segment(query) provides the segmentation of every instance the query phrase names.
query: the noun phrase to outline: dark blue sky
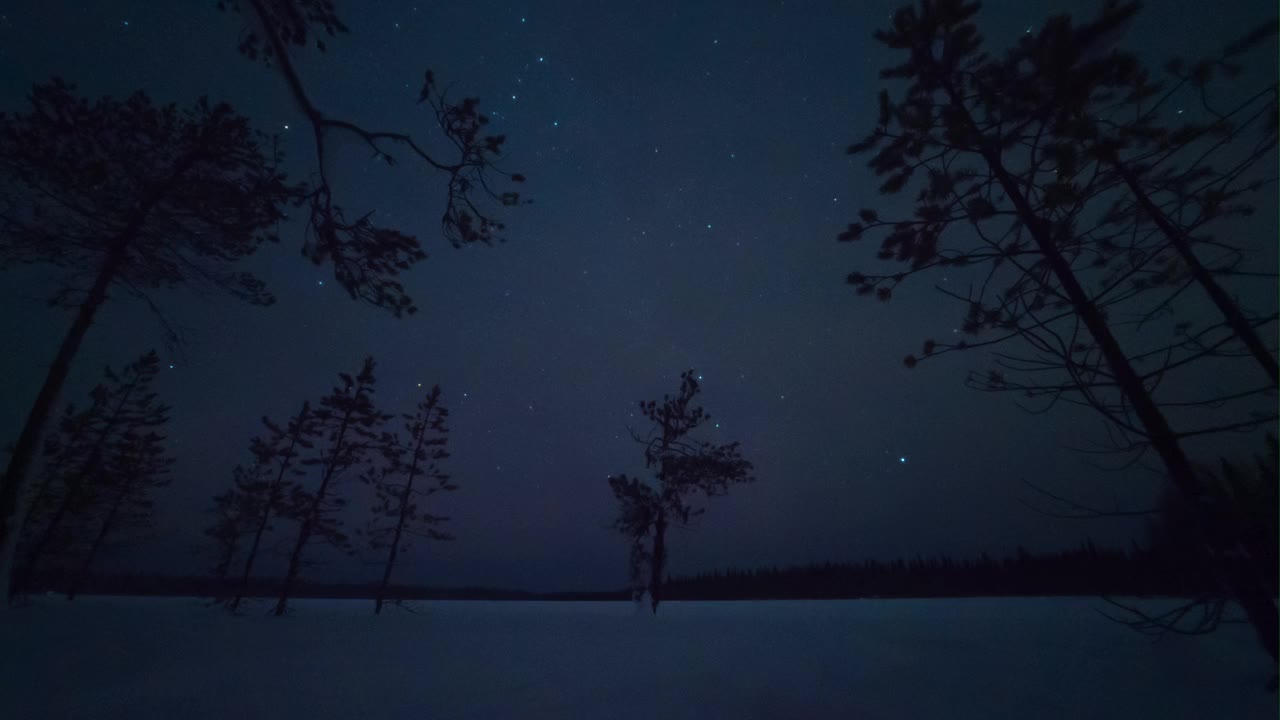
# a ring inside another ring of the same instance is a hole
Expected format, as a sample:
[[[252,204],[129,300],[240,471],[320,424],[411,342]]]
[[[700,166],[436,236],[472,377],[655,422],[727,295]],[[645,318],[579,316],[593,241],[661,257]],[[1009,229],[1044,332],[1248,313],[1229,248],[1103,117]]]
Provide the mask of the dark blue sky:
[[[428,134],[431,121],[414,102],[426,67],[462,94],[478,96],[509,144],[505,168],[526,174],[533,204],[506,213],[508,243],[455,251],[438,237],[441,184],[409,163],[386,169],[358,145],[345,145],[336,163],[339,192],[422,239],[431,256],[405,282],[422,312],[403,321],[349,299],[299,254],[299,227],[252,262],[280,298],[266,310],[178,291],[162,297],[188,339],[158,389],[173,406],[177,480],[160,496],[162,549],[122,549],[114,562],[202,573],[203,511],[229,480],[263,414],[280,419],[371,354],[379,361],[379,399],[390,412],[409,411],[422,385],[441,384],[452,412],[451,471],[462,489],[441,501],[458,541],[415,549],[401,580],[550,588],[618,586],[626,580],[626,540],[609,528],[615,510],[605,476],[644,469],[639,449],[627,437],[637,400],[676,390],[679,372],[693,366],[704,376],[704,404],[720,424],[716,440],[740,440],[759,480],[716,502],[695,528],[674,533],[672,571],[945,552],[958,555],[1073,544],[1086,536],[1121,542],[1133,525],[1048,519],[1023,507],[1025,477],[1091,501],[1141,504],[1158,478],[1144,471],[1099,472],[1062,444],[1099,437],[1094,415],[1067,410],[1032,418],[1006,398],[965,390],[961,378],[982,356],[956,356],[907,371],[901,361],[924,337],[948,335],[961,316],[923,284],[885,304],[854,296],[843,277],[873,256],[873,245],[839,245],[834,238],[861,206],[903,207],[879,201],[875,177],[843,148],[872,128],[878,69],[891,59],[870,37],[899,3],[662,2],[416,3],[407,1],[340,4],[351,34],[331,42],[328,55],[301,54],[298,65],[319,106],[371,126]],[[299,177],[311,168],[312,151],[278,77],[234,52],[241,20],[205,2],[0,3],[0,110],[20,110],[29,85],[60,74],[92,96],[147,90],[155,99],[188,104],[202,94],[231,103],[264,130],[280,132]],[[0,368],[8,380],[0,410],[0,437],[15,435],[68,318],[43,308],[38,271],[7,275],[0,289],[0,343]],[[1209,53],[1275,8],[1263,2],[1217,3],[1154,1],[1119,42],[1153,60]],[[67,398],[82,397],[104,363],[118,364],[161,342],[159,328],[142,306],[124,301],[109,305],[87,340]],[[1045,20],[1045,3],[988,2],[978,24],[996,50]],[[1274,203],[1248,229],[1270,244],[1276,236]],[[354,577],[365,572],[355,560],[338,559],[325,572]],[[1275,285],[1241,291],[1275,304]],[[1248,70],[1257,83],[1276,74],[1272,64]]]

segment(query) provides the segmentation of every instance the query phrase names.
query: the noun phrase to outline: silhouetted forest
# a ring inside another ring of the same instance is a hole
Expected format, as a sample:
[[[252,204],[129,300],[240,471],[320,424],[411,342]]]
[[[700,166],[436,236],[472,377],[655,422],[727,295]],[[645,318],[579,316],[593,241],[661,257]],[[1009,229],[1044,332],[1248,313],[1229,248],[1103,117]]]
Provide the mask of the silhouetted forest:
[[[1213,576],[1194,567],[1178,549],[1101,548],[1087,540],[1074,549],[1034,554],[1021,547],[1006,557],[955,558],[943,555],[886,561],[868,560],[858,563],[831,563],[768,568],[719,570],[688,576],[670,576],[664,582],[663,600],[715,600],[909,598],[1004,596],[1164,596],[1193,597],[1214,592]],[[103,575],[82,581],[82,593],[116,595],[184,596],[223,598],[235,594],[264,598],[278,596],[282,588],[279,579],[254,579],[246,585],[215,577],[169,577],[154,575]],[[631,600],[633,589],[582,591],[534,592],[505,588],[471,587],[448,588],[425,586],[391,585],[384,592],[388,600],[483,600],[570,601]],[[290,596],[314,598],[371,599],[379,595],[379,583],[300,583]],[[51,574],[32,579],[31,592],[66,592],[68,577]],[[1280,574],[1275,566],[1266,581],[1273,594],[1280,590]]]

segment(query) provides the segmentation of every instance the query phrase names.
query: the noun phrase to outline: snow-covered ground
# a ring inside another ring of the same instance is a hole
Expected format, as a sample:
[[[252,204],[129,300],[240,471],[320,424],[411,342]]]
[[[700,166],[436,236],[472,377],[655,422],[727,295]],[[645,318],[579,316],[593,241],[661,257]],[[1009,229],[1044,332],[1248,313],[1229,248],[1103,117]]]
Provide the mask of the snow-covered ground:
[[[627,603],[415,602],[416,614],[392,607],[376,618],[370,602],[298,600],[290,618],[266,617],[266,603],[254,604],[246,616],[230,617],[195,600],[86,597],[71,603],[49,598],[0,614],[0,718],[250,719],[381,718],[907,718],[1273,718],[1278,700],[1262,689],[1270,669],[1246,626],[1230,626],[1211,636],[1152,641],[1101,618],[1097,599],[872,600],[809,602],[668,603],[655,618]]]

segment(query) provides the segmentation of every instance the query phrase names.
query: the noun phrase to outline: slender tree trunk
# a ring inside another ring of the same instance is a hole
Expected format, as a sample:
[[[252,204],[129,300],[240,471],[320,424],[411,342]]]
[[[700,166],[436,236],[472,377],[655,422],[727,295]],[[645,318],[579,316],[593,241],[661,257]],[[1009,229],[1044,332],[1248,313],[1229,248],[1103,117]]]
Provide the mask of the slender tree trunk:
[[[1173,246],[1178,255],[1187,265],[1195,281],[1200,284],[1218,309],[1232,332],[1241,340],[1268,377],[1273,387],[1280,383],[1280,365],[1261,339],[1238,305],[1216,281],[1212,274],[1196,256],[1187,238],[1152,201],[1146,192],[1141,188],[1135,175],[1125,163],[1113,155],[1109,160],[1133,193],[1144,210],[1149,214]]]
[[[280,594],[274,612],[275,616],[283,616],[286,612],[288,599],[294,583],[300,571],[303,551],[311,535],[314,519],[318,505],[323,496],[325,487],[322,483],[321,488],[308,511],[307,517],[299,531],[299,536],[291,553],[285,577],[283,581]]]
[[[55,536],[63,521],[78,498],[83,486],[78,483],[68,489],[67,494],[59,505],[53,516],[27,554],[26,559],[21,568],[16,571],[16,581],[11,589],[13,591],[22,591],[28,587],[45,552]]]
[[[412,475],[406,482],[405,490],[400,499],[400,513],[391,544],[387,561],[376,596],[375,607],[375,614],[380,614],[382,608],[397,555],[407,517],[407,512],[412,484]]]
[[[405,488],[400,498],[399,514],[387,561],[375,600],[375,615],[380,614],[385,598],[390,579],[407,519],[407,514],[412,491],[412,487],[418,467],[418,454],[421,449],[425,435],[425,420],[424,426],[418,437],[417,442],[413,450],[413,459],[406,478]]]
[[[67,491],[50,521],[30,551],[22,568],[18,569],[16,587],[20,588],[30,582],[42,556],[55,536],[57,531],[83,493],[95,468],[101,461],[102,449],[119,420],[120,415],[138,384],[136,379],[123,388],[123,393],[99,432],[90,451],[89,456],[67,484]]]
[[[398,547],[402,533],[403,523],[403,512],[402,517],[396,528],[395,534],[390,548],[387,562],[385,566],[375,600],[375,615],[380,614],[384,603],[392,572],[398,553]]]
[[[106,299],[107,291],[125,261],[127,248],[139,230],[142,221],[139,217],[113,242],[85,299],[78,309],[75,319],[65,335],[22,429],[9,461],[0,490],[0,600],[0,608],[8,604],[15,556],[24,518],[18,514],[19,501],[29,480],[30,469],[49,419],[69,373],[71,365],[97,313]]]
[[[291,554],[285,578],[282,584],[281,592],[274,612],[275,616],[282,616],[286,613],[289,594],[301,568],[302,554],[318,519],[321,505],[326,495],[329,484],[336,472],[337,458],[342,449],[346,431],[350,417],[349,411],[344,417],[336,437],[333,451],[327,464],[319,487],[300,530],[298,539]],[[357,396],[361,391],[358,387],[356,392]]]
[[[115,498],[109,511],[93,541],[86,556],[77,573],[73,578],[67,593],[67,601],[72,600],[76,597],[105,538],[113,528],[117,516],[128,490],[127,486],[122,486]]]
[[[280,500],[279,495],[285,474],[291,466],[292,459],[299,435],[303,430],[303,426],[309,414],[309,403],[305,403],[297,418],[296,431],[292,434],[290,443],[280,467],[277,477],[273,482],[266,503],[247,556],[238,589],[230,606],[231,611],[236,611],[247,589],[251,574],[262,539],[268,526],[272,510]]]
[[[665,532],[667,528],[667,522],[665,518],[665,510],[660,506],[655,524],[655,531],[651,564],[650,593],[651,610],[654,615],[661,600],[663,575],[665,568],[666,551],[665,546]]]
[[[1015,207],[1020,218],[1029,231],[1082,321],[1098,345],[1119,386],[1145,428],[1148,441],[1164,463],[1172,481],[1189,500],[1198,495],[1199,483],[1177,437],[1113,334],[1105,318],[1086,293],[1070,266],[1054,244],[1046,222],[1036,215],[1014,179],[1004,167],[998,152],[984,152],[985,159]],[[1225,572],[1221,566],[1223,550],[1227,550],[1224,534],[1201,510],[1196,515],[1202,540],[1213,557],[1212,563],[1224,590],[1231,591],[1245,611],[1260,641],[1273,660],[1280,660],[1280,614],[1273,599],[1253,574]],[[953,102],[962,107],[958,95],[952,93]]]
[[[231,611],[236,611],[246,592],[257,553],[263,536],[268,525],[273,505],[274,495],[268,501],[263,510],[258,526],[255,530],[255,534],[246,558],[242,574],[230,606]]]

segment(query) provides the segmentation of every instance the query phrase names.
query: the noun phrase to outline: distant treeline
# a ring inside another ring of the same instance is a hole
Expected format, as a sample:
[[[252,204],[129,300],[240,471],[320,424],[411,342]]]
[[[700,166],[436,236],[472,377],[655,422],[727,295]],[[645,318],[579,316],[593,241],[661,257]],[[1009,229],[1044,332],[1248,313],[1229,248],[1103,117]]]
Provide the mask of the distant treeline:
[[[1013,555],[996,560],[984,554],[975,559],[955,560],[946,556],[853,563],[829,563],[779,568],[718,571],[668,578],[665,588],[669,600],[832,599],[918,597],[1114,595],[1191,597],[1212,589],[1212,578],[1184,555],[1139,549],[1100,548],[1086,541],[1077,548],[1049,553],[1033,554],[1020,547]],[[227,581],[209,577],[179,577],[135,574],[91,577],[85,581],[82,593],[108,595],[188,596],[221,598],[234,590]],[[630,590],[539,592],[483,587],[448,588],[392,585],[387,592],[388,600],[491,600],[594,601],[630,599]],[[376,595],[376,583],[305,583],[294,593],[301,598],[370,599]],[[279,581],[253,580],[247,588],[246,597],[274,597],[279,591]],[[60,577],[38,577],[31,592],[66,592]],[[1274,566],[1265,581],[1274,594],[1280,586],[1280,574]]]
[[[947,556],[921,557],[885,562],[870,560],[855,564],[830,563],[767,569],[719,571],[670,579],[665,589],[669,600],[790,599],[825,599],[877,597],[931,597],[1077,595],[1194,596],[1213,589],[1212,576],[1185,554],[1143,550],[1103,549],[1087,541],[1074,549],[1034,555],[1020,547],[1013,556],[995,560],[984,553],[976,559],[955,560]],[[1274,595],[1279,583],[1274,563],[1265,581]]]
[[[145,574],[98,575],[85,580],[80,594],[99,595],[204,597],[222,599],[238,591],[239,586],[217,577],[166,576]],[[630,593],[626,590],[606,591],[532,592],[514,589],[475,587],[444,588],[423,586],[392,586],[388,588],[387,600],[576,600],[580,601],[629,599]],[[350,599],[374,599],[378,590],[378,583],[325,583],[303,582],[290,592],[291,596],[302,598]],[[250,581],[244,593],[244,598],[276,598],[282,589],[278,579]],[[37,578],[30,591],[32,595],[66,592],[65,580],[52,575]]]

